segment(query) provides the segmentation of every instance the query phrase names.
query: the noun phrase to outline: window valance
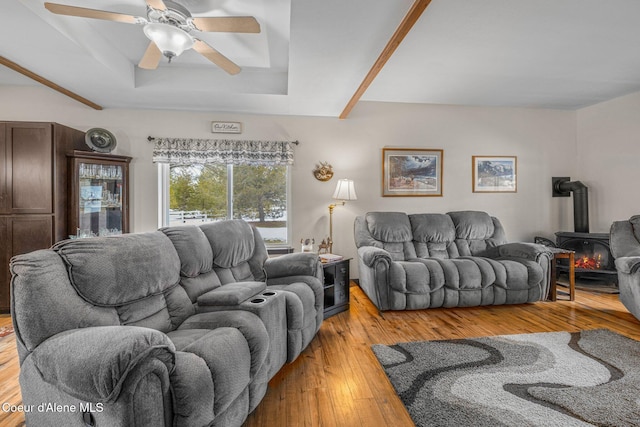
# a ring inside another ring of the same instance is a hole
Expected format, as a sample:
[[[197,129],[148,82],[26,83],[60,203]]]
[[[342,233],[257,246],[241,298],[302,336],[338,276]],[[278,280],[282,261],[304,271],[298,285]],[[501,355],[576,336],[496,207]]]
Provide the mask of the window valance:
[[[260,165],[293,165],[293,144],[298,142],[286,141],[227,140],[211,139],[152,138],[150,138],[154,143],[153,162],[160,163],[168,163],[174,165],[205,164]]]

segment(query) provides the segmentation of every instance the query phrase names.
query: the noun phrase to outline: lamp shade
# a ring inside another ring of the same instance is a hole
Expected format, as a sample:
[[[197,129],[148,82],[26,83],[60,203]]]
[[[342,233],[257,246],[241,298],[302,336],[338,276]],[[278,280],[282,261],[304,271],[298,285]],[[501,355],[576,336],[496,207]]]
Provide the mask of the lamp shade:
[[[357,200],[357,196],[355,190],[354,181],[349,179],[340,179],[337,184],[335,191],[333,195],[333,199],[344,200]]]
[[[192,48],[195,42],[193,38],[185,31],[175,26],[161,23],[150,23],[145,25],[143,30],[145,35],[152,41],[155,43],[158,48],[166,57],[171,58],[175,56],[179,56],[183,51]]]

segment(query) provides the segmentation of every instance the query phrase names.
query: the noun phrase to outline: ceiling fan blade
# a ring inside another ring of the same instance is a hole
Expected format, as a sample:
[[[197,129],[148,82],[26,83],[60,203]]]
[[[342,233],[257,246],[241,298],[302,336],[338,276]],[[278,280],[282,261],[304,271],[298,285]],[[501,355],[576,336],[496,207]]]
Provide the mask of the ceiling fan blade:
[[[130,15],[123,14],[99,10],[78,7],[45,2],[44,5],[46,9],[55,14],[70,16],[82,17],[128,23],[134,24],[139,22],[140,18]]]
[[[157,68],[159,64],[162,57],[162,53],[154,42],[150,42],[150,43],[138,65],[139,68],[150,70],[153,70]]]
[[[214,32],[227,32],[250,33],[261,33],[260,25],[254,17],[248,16],[244,17],[194,17],[193,22],[199,31]]]
[[[206,43],[198,39],[196,39],[193,49],[221,68],[229,74],[234,75],[240,72],[241,68],[236,64],[227,58],[219,52],[210,46]]]
[[[152,8],[156,10],[160,10],[163,11],[167,9],[167,8],[163,1],[161,0],[146,0],[147,5]]]

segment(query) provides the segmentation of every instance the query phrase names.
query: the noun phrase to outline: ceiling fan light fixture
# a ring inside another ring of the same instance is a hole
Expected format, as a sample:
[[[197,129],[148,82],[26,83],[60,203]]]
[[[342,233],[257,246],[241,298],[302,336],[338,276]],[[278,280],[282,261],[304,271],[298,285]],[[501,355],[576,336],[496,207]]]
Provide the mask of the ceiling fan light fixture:
[[[185,31],[178,27],[169,24],[159,23],[149,23],[144,26],[143,31],[147,38],[154,42],[163,55],[168,58],[170,62],[173,57],[178,56],[184,51],[193,47],[195,40]]]

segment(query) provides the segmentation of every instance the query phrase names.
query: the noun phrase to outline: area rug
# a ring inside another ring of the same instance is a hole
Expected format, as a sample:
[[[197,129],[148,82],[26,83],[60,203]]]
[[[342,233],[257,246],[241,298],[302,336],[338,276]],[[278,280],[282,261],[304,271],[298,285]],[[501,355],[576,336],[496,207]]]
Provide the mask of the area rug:
[[[402,343],[390,346],[377,344],[371,347],[403,403],[417,426],[510,426],[640,426],[640,343],[605,329],[598,329],[573,333],[561,332],[508,335],[482,338]]]

